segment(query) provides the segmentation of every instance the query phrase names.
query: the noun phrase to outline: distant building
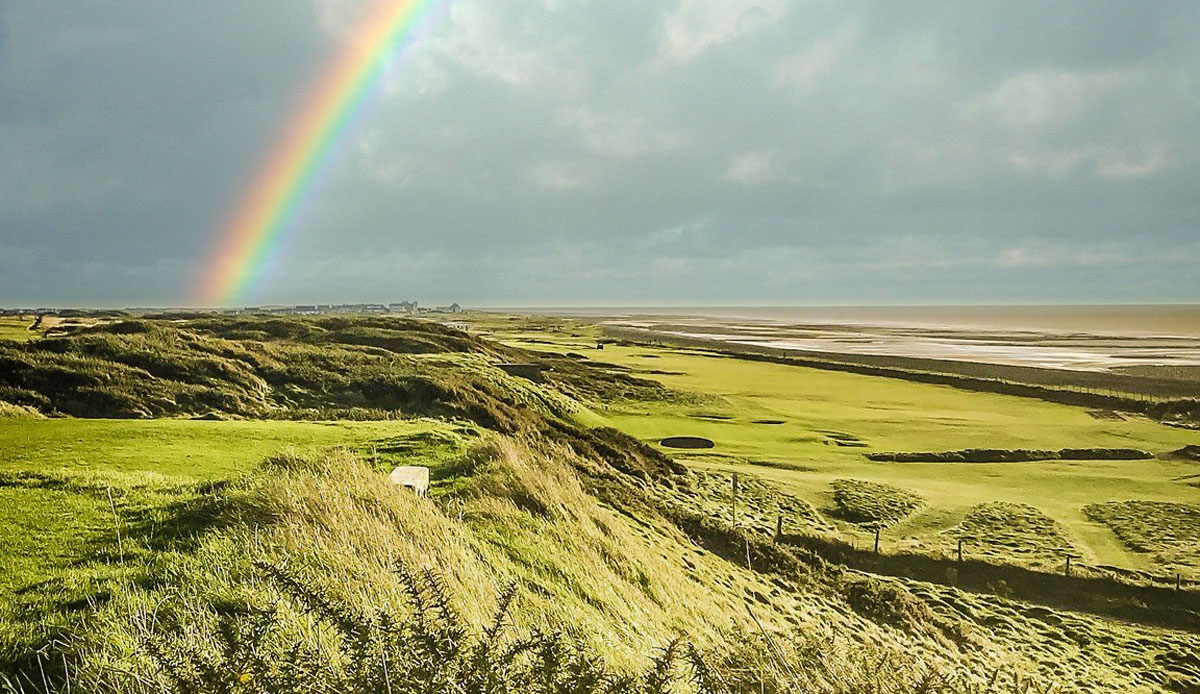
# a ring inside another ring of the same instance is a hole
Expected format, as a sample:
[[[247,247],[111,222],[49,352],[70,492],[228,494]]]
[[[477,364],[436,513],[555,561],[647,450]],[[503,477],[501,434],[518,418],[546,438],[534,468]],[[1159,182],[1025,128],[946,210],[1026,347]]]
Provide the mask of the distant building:
[[[440,306],[435,309],[436,312],[443,313],[460,313],[462,309],[460,305],[456,302],[448,306]]]
[[[452,329],[459,330],[464,332],[468,331],[470,327],[468,323],[459,321],[453,321],[444,323],[445,326]]]
[[[402,301],[388,304],[388,310],[394,313],[401,313],[414,314],[418,312],[418,303],[415,301]]]

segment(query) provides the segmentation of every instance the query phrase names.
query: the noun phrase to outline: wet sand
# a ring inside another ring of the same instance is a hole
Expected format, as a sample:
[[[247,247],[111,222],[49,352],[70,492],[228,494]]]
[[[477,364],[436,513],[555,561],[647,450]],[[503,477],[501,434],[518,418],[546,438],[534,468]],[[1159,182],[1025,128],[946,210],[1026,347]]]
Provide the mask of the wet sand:
[[[629,313],[611,316],[604,323],[615,326],[643,328],[672,335],[799,351],[907,357],[1086,371],[1107,371],[1187,379],[1200,378],[1200,306],[1114,307],[994,307],[675,309],[695,313]]]

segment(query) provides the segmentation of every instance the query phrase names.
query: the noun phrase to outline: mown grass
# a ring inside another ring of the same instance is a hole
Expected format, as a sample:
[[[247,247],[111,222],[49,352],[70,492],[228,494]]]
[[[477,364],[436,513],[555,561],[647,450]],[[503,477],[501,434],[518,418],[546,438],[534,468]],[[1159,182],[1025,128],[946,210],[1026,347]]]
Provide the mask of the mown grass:
[[[40,336],[39,332],[29,330],[28,328],[33,324],[34,318],[25,316],[4,316],[0,318],[0,340],[26,341]]]
[[[1083,506],[1131,497],[1181,503],[1194,502],[1194,490],[1175,479],[1195,473],[1190,462],[1173,459],[1134,461],[1057,461],[964,464],[930,463],[876,463],[865,460],[863,452],[970,449],[1137,448],[1161,454],[1194,442],[1194,432],[1167,427],[1146,418],[1096,419],[1087,409],[1017,397],[959,390],[948,387],[778,364],[746,361],[691,350],[609,344],[602,350],[584,350],[587,356],[706,399],[702,405],[644,402],[617,404],[598,410],[611,424],[649,443],[674,435],[697,435],[717,442],[710,455],[675,455],[698,468],[759,473],[831,516],[837,512],[827,492],[833,480],[851,478],[908,489],[929,501],[926,507],[889,530],[883,548],[937,543],[940,533],[958,524],[974,505],[995,501],[1030,504],[1060,524],[1087,562],[1146,570],[1157,568],[1146,556],[1129,551],[1111,531],[1083,514]],[[519,323],[505,335],[512,345],[552,349],[583,348],[582,339],[556,333],[554,326],[534,332]],[[1008,559],[1021,562],[1020,553]]]
[[[56,418],[0,417],[0,471],[91,471],[148,472],[189,480],[221,479],[252,470],[259,460],[288,447],[302,452],[335,445],[369,445],[373,440],[385,443],[391,437],[408,437],[424,432],[434,433],[446,428],[442,423],[426,420],[312,422],[308,421],[199,421],[182,419],[124,420]]]

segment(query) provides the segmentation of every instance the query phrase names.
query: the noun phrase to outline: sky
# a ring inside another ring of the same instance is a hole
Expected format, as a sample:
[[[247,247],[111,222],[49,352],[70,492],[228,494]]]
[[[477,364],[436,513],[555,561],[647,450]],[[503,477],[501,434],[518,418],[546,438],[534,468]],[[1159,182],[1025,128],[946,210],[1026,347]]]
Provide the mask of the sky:
[[[437,0],[427,25],[389,65],[369,105],[331,159],[268,269],[241,302],[252,304],[419,300],[472,306],[833,305],[1200,302],[1200,5],[1192,1],[937,2],[766,0]],[[225,223],[286,123],[369,4],[363,0],[208,0],[202,4],[149,0],[0,0],[0,306],[176,306],[193,304]]]

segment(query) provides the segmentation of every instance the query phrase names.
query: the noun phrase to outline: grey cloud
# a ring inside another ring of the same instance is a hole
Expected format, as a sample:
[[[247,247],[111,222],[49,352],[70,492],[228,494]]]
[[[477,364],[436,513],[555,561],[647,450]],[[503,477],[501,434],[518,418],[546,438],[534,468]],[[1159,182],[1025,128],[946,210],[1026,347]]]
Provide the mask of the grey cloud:
[[[772,0],[633,2],[458,0],[448,3],[409,57],[394,66],[374,107],[326,170],[321,184],[254,301],[452,297],[474,304],[1006,302],[1010,301],[1196,301],[1200,280],[1185,268],[1199,261],[1200,179],[1200,13],[1185,3],[854,3]],[[101,4],[0,2],[0,303],[167,304],[186,301],[189,279],[201,270],[221,220],[312,77],[364,4],[215,1],[195,8],[129,0]]]

